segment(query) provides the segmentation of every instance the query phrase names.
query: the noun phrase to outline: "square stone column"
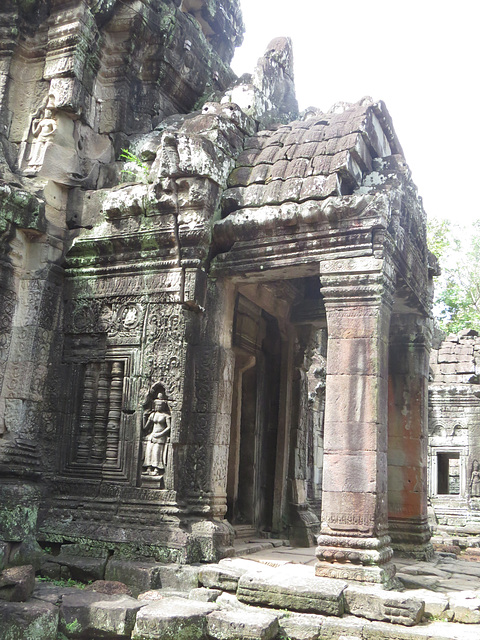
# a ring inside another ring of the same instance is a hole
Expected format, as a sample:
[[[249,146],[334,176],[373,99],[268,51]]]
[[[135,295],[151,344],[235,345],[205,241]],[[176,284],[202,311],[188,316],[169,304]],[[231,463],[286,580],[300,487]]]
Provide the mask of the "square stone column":
[[[433,554],[427,517],[427,509],[428,377],[430,330],[426,325],[426,319],[417,314],[394,314],[391,321],[389,367],[388,486],[389,531],[394,550],[402,555],[411,556],[420,559],[429,559]]]
[[[321,281],[327,317],[328,333],[322,514],[322,529],[318,539],[316,575],[380,583],[390,585],[396,570],[391,562],[392,552],[388,535],[387,492],[387,449],[388,343],[392,295],[391,279],[383,259],[372,258],[337,259],[321,265]]]

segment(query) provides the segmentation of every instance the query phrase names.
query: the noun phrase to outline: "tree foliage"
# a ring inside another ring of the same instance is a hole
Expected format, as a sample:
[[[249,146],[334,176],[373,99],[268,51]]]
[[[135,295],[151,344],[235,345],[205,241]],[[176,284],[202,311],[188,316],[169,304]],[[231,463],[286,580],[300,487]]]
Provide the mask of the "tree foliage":
[[[480,331],[480,220],[476,221],[469,227],[463,227],[446,220],[430,219],[428,226],[428,241],[429,249],[435,254],[439,261],[441,269],[441,275],[435,279],[434,316],[440,328],[448,333],[456,333],[464,329],[476,329]]]

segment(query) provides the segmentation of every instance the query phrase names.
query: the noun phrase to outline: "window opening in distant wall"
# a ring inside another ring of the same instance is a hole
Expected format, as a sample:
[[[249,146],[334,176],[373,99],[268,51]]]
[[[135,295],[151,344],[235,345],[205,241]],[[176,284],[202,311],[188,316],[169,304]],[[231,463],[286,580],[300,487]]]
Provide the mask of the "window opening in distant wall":
[[[438,486],[437,493],[441,495],[460,495],[460,464],[459,453],[451,453],[437,453],[437,458]]]

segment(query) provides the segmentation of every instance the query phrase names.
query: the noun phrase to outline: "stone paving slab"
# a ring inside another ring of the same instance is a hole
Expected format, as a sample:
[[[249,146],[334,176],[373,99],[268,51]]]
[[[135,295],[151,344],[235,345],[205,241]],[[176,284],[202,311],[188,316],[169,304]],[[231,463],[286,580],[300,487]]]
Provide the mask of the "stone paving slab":
[[[243,611],[215,611],[207,616],[207,630],[208,636],[217,640],[238,640],[239,638],[247,640],[273,640],[277,634],[279,629],[278,616],[273,613],[267,613],[264,611],[259,611],[249,612],[247,617]]]
[[[180,598],[169,598],[153,602],[141,608],[137,615],[135,626],[132,635],[132,640],[203,640],[206,634],[207,616],[217,608],[216,603],[208,603]]]
[[[237,592],[237,596],[240,601],[250,604],[273,607],[294,611],[307,612],[339,616],[344,613],[344,603],[343,592],[347,586],[345,582],[338,580],[316,577],[308,566],[287,565],[276,569],[268,567],[261,573],[246,573],[239,580]]]

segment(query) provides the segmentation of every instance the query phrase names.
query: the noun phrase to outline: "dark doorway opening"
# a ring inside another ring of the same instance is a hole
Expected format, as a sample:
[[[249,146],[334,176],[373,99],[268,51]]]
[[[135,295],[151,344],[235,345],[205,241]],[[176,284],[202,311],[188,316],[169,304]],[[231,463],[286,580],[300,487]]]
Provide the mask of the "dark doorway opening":
[[[256,531],[271,532],[275,494],[275,469],[277,453],[277,441],[281,368],[281,336],[276,319],[246,298],[239,296],[236,305],[233,342],[236,355],[236,363],[227,491],[227,517],[233,525],[249,525]]]
[[[447,452],[445,453],[437,453],[437,468],[438,472],[437,485],[437,493],[441,495],[459,495],[460,491],[460,466],[459,453]]]

